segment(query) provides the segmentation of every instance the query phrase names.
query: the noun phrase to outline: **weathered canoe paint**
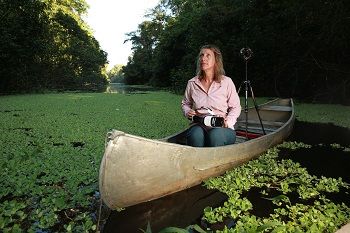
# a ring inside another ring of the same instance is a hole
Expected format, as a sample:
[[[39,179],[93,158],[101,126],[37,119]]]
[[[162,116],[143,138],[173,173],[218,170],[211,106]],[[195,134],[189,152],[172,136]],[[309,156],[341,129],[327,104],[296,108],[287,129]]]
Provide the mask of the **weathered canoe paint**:
[[[128,134],[115,130],[109,132],[109,141],[101,163],[99,177],[99,187],[102,199],[109,208],[114,209],[133,205],[155,199],[183,190],[201,183],[205,179],[218,176],[229,170],[241,165],[258,156],[290,135],[294,124],[294,107],[292,99],[278,99],[259,106],[259,112],[265,129],[266,135],[246,141],[244,137],[238,137],[236,144],[226,146],[210,148],[197,148],[183,145],[186,130],[162,139],[154,140]],[[255,108],[248,108],[248,131],[261,132],[261,125]],[[245,113],[243,109],[235,128],[245,130]]]

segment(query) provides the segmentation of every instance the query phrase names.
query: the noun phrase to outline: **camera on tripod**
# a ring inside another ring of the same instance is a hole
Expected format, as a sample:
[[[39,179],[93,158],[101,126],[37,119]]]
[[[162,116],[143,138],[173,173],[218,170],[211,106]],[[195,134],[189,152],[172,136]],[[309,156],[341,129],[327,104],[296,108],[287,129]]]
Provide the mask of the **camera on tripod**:
[[[254,96],[253,89],[249,80],[248,79],[247,68],[248,60],[249,60],[253,57],[253,53],[251,49],[249,47],[245,47],[240,50],[240,55],[245,61],[245,81],[242,82],[238,90],[238,95],[240,91],[242,86],[244,85],[245,87],[245,105],[244,109],[245,115],[245,123],[246,127],[245,128],[246,136],[246,140],[250,140],[248,138],[248,89],[250,88],[251,93],[253,101],[262,129],[264,136],[266,133],[264,127],[262,123],[262,120],[259,113],[259,109],[255,98]]]
[[[245,47],[241,49],[240,52],[240,56],[246,61],[250,60],[253,56],[253,52],[249,47]]]

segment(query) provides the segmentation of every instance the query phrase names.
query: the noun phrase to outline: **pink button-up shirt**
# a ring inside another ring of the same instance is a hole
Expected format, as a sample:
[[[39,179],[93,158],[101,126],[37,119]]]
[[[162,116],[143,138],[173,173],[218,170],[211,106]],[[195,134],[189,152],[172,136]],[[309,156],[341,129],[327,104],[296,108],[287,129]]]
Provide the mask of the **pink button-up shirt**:
[[[189,80],[185,91],[181,106],[184,116],[186,117],[191,109],[197,109],[202,107],[209,108],[213,110],[215,115],[226,116],[228,127],[234,129],[234,125],[241,112],[240,100],[236,90],[236,88],[231,78],[226,76],[222,76],[221,82],[213,82],[209,89],[207,93],[197,76]]]

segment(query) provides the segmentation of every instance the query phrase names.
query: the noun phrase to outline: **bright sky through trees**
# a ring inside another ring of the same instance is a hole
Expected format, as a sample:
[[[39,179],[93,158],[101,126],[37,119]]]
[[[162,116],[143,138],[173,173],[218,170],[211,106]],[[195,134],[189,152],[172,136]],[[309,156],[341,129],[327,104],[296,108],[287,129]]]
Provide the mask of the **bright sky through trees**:
[[[126,33],[137,30],[137,26],[145,19],[143,17],[147,9],[155,7],[159,0],[128,0],[124,1],[108,0],[85,0],[90,6],[86,20],[87,24],[91,27],[94,33],[94,37],[98,40],[102,49],[108,53],[109,64],[108,69],[112,68],[116,64],[126,64],[131,53],[131,42],[124,43]]]

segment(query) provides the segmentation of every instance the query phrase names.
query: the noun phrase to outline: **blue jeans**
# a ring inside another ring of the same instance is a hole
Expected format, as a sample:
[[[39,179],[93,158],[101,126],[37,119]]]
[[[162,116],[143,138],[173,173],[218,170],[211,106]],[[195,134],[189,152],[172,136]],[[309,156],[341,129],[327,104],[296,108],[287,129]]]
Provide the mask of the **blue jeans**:
[[[187,146],[188,145],[195,147],[213,147],[234,144],[236,140],[236,131],[230,128],[213,128],[207,131],[201,126],[199,125],[193,125],[189,130],[186,137],[187,142]]]

